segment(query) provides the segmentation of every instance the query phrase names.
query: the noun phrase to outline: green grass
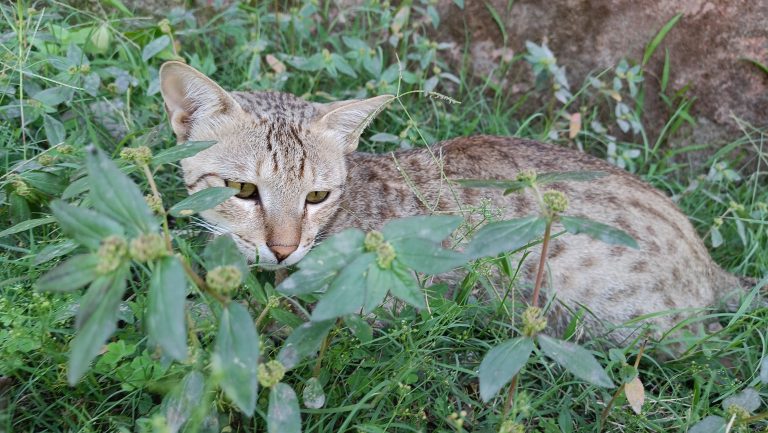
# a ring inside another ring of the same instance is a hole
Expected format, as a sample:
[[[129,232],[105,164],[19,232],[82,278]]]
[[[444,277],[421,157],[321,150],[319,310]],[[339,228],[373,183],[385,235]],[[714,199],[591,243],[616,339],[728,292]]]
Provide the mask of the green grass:
[[[258,2],[222,10],[177,10],[167,15],[177,49],[169,45],[151,56],[145,47],[164,35],[161,22],[107,6],[86,13],[57,2],[3,5],[0,23],[0,230],[51,214],[46,203],[62,194],[81,173],[84,146],[93,143],[116,158],[122,148],[145,144],[156,152],[174,145],[157,88],[157,70],[162,62],[180,56],[230,89],[267,89],[287,91],[319,101],[419,90],[437,83],[434,90],[462,102],[454,105],[416,92],[405,96],[373,122],[361,145],[362,150],[380,152],[478,133],[521,136],[557,142],[617,161],[675,199],[703,236],[717,262],[733,272],[758,278],[768,277],[768,207],[766,131],[744,123],[742,136],[723,146],[699,142],[702,148],[717,149],[703,164],[692,165],[700,148],[675,149],[669,139],[694,127],[686,94],[645,95],[642,80],[632,93],[627,79],[617,91],[629,111],[617,120],[612,81],[620,68],[599,75],[606,87],[583,83],[564,104],[554,97],[552,69],[544,69],[537,90],[521,98],[514,97],[497,82],[513,65],[527,62],[522,54],[501,65],[494,76],[485,81],[471,77],[467,46],[460,64],[449,63],[447,50],[428,38],[433,29],[427,3],[415,2],[406,21],[397,8],[372,1],[339,19],[331,3],[296,2],[294,7]],[[117,332],[90,372],[73,388],[66,383],[66,366],[74,312],[83,293],[55,294],[34,292],[33,281],[63,258],[67,245],[56,224],[45,224],[0,237],[0,377],[0,432],[55,431],[153,431],[163,398],[193,365],[208,372],[205,352],[186,364],[166,363],[149,348],[143,329],[146,275],[135,274]],[[430,311],[405,310],[365,342],[343,325],[332,330],[333,341],[322,358],[320,376],[328,399],[322,409],[302,409],[304,432],[499,431],[505,391],[489,404],[480,402],[476,370],[485,352],[519,332],[507,316],[499,314],[498,305],[436,297]],[[766,391],[758,376],[766,348],[766,308],[730,313],[711,312],[724,329],[708,337],[689,337],[690,350],[681,360],[661,362],[647,351],[638,368],[647,393],[643,414],[635,415],[621,397],[608,416],[604,431],[682,431],[709,415],[723,415],[722,399],[752,386],[765,398]],[[527,426],[526,431],[595,432],[610,393],[580,381],[535,352],[536,362],[523,370],[510,418]],[[217,410],[216,425],[238,431],[266,431],[267,391],[261,390],[255,417],[241,417],[219,390],[206,393]],[[261,328],[262,358],[272,360],[296,317],[283,303]],[[640,345],[612,349],[605,340],[585,342],[614,378],[619,377],[622,356],[632,362]],[[661,97],[669,104],[669,119],[663,131],[645,131],[641,100]],[[185,197],[178,168],[166,166],[154,175],[168,205]],[[300,392],[316,365],[311,358],[284,378]],[[190,232],[179,249],[189,258],[199,255],[207,239]],[[203,346],[211,345],[216,323],[203,313],[196,324]],[[257,274],[260,283],[247,287],[241,297],[255,299],[270,293],[269,275]],[[309,60],[326,49],[345,58],[313,66]],[[581,113],[581,131],[569,139],[569,114]],[[618,120],[637,121],[637,132],[623,132]],[[109,122],[103,121],[104,107],[116,107]],[[394,26],[402,33],[393,46],[389,41]],[[196,228],[178,219],[176,231]],[[756,421],[754,428],[766,428],[765,421]],[[405,72],[398,73],[398,57]]]

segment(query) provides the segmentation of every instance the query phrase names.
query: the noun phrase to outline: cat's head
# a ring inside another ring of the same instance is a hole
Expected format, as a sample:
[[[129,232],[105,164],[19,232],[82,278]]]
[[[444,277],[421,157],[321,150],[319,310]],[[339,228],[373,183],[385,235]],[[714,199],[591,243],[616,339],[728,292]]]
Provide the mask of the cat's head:
[[[215,145],[181,162],[187,189],[190,194],[206,188],[230,186],[239,189],[240,193],[212,209],[203,212],[202,216],[216,233],[230,235],[249,260],[271,267],[296,264],[311,248],[320,232],[336,212],[346,180],[347,173],[344,156],[356,149],[360,135],[368,123],[394,97],[386,95],[363,100],[353,100],[324,104],[308,102],[289,94],[227,92],[206,76],[184,63],[168,61],[160,70],[161,89],[170,123],[178,141],[216,141]]]

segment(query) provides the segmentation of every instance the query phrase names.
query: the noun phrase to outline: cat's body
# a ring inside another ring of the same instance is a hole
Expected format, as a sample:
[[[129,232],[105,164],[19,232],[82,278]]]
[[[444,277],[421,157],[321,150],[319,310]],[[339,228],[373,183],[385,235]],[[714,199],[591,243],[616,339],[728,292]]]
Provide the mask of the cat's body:
[[[471,208],[483,205],[498,208],[503,219],[538,213],[539,207],[531,192],[503,196],[499,189],[464,189],[447,180],[464,178],[511,179],[522,170],[533,169],[539,172],[588,170],[608,172],[607,176],[588,182],[564,182],[552,185],[571,199],[566,214],[584,216],[622,229],[638,241],[639,249],[606,244],[583,235],[562,235],[551,242],[547,290],[568,306],[585,305],[598,319],[618,324],[646,314],[674,309],[678,312],[653,318],[657,331],[669,329],[685,316],[684,309],[711,306],[739,286],[738,279],[716,265],[685,215],[665,196],[627,172],[580,152],[526,140],[484,136],[455,139],[426,148],[381,155],[354,153],[361,130],[391,97],[317,105],[283,93],[227,93],[207,78],[182,63],[168,63],[161,72],[163,95],[178,140],[216,140],[217,144],[182,163],[189,193],[211,186],[239,185],[243,198],[234,197],[202,215],[222,233],[230,234],[248,257],[264,264],[292,265],[298,262],[320,236],[329,235],[352,226],[367,230],[380,228],[388,219],[435,212],[454,212],[468,216]],[[534,277],[536,251],[522,267],[522,284]],[[613,336],[618,339],[632,332],[628,330]],[[246,185],[257,187],[254,194]]]

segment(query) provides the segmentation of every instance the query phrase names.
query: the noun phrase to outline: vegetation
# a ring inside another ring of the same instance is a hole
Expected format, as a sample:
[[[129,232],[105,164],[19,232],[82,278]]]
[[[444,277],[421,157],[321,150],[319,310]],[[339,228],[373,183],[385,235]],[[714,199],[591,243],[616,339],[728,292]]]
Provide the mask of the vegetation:
[[[187,198],[175,162],[213,143],[175,144],[165,119],[157,80],[161,62],[181,58],[231,89],[278,89],[321,101],[394,93],[400,98],[372,124],[361,148],[382,152],[480,132],[538,138],[582,149],[635,173],[674,197],[707,241],[717,262],[736,273],[764,279],[768,273],[768,251],[765,131],[742,123],[743,137],[716,150],[703,165],[690,165],[687,158],[706,146],[674,147],[669,141],[696,126],[687,92],[669,87],[669,52],[662,77],[651,76],[643,67],[680,17],[675,17],[651,40],[640,63],[626,60],[574,87],[546,44],[528,43],[525,54],[499,54],[495,71],[485,81],[471,76],[465,48],[430,40],[440,22],[432,3],[416,1],[395,6],[373,0],[340,12],[330,3],[252,2],[219,9],[175,9],[159,20],[132,15],[118,0],[110,0],[86,12],[59,2],[1,5],[0,136],[0,431],[238,431],[305,432],[528,431],[735,431],[766,428],[767,334],[768,309],[750,307],[756,288],[737,312],[702,311],[695,320],[716,319],[724,329],[709,335],[683,337],[688,349],[680,360],[659,362],[657,356],[670,341],[635,341],[617,348],[598,337],[577,345],[570,341],[580,324],[576,318],[561,342],[542,334],[542,312],[498,288],[509,287],[516,268],[513,252],[548,240],[551,221],[559,218],[569,232],[584,232],[610,242],[633,243],[623,232],[568,216],[564,200],[543,190],[556,175],[587,182],[601,173],[526,173],[498,186],[508,190],[542,187],[541,214],[503,222],[485,209],[474,210],[492,222],[480,229],[460,227],[471,236],[464,254],[439,246],[463,222],[459,217],[431,216],[429,233],[408,234],[409,222],[393,221],[378,234],[349,230],[319,245],[276,290],[272,274],[250,270],[229,240],[200,231],[194,214],[234,194],[225,187]],[[524,64],[537,76],[538,87],[522,98],[511,95],[501,81],[511,69]],[[644,127],[643,100],[660,97],[668,106],[669,120],[659,132]],[[453,291],[426,276],[462,266],[468,275]],[[332,296],[349,297],[353,292],[366,295],[356,303],[332,303]],[[477,298],[472,289],[479,286],[503,297]],[[662,94],[645,93],[648,80],[658,80]],[[494,243],[489,232],[501,228],[511,234]],[[524,111],[526,99],[542,101],[538,111]],[[349,281],[358,284],[366,271],[365,290],[350,291]],[[375,325],[357,314],[359,307],[375,316]],[[321,255],[336,261],[321,268],[315,258]],[[498,268],[501,284],[484,276]],[[396,300],[382,304],[388,286]]]

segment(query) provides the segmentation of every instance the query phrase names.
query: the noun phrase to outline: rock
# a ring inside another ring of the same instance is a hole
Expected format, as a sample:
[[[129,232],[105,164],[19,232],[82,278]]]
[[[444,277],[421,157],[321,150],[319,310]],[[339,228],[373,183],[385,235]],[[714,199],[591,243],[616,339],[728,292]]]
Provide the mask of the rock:
[[[768,1],[738,0],[723,2],[712,0],[652,0],[645,2],[630,0],[519,0],[511,3],[506,0],[467,0],[463,11],[451,0],[440,0],[437,7],[442,20],[437,39],[456,42],[459,48],[469,41],[474,73],[483,77],[496,49],[507,48],[519,53],[524,51],[527,39],[540,44],[544,40],[558,58],[558,65],[565,66],[573,89],[577,88],[588,74],[615,66],[623,57],[640,63],[646,46],[669,20],[679,13],[683,16],[667,35],[646,67],[645,127],[654,139],[672,112],[658,96],[664,60],[664,50],[669,49],[671,63],[668,96],[690,85],[688,97],[696,97],[692,112],[705,127],[692,129],[693,134],[680,142],[706,144],[722,142],[743,135],[734,116],[758,127],[768,126],[768,74],[743,59],[752,59],[768,65]],[[511,69],[504,83],[512,92],[527,92],[534,81],[529,67],[521,62]],[[504,28],[503,33],[493,16],[491,8],[495,10]]]

